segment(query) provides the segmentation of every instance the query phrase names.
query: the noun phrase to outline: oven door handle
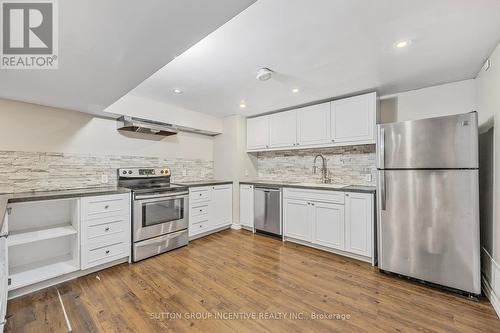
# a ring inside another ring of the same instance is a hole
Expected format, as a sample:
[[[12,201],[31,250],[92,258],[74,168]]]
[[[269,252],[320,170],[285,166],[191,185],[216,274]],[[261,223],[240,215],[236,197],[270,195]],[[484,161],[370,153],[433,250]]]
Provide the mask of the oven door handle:
[[[171,195],[165,194],[135,194],[134,196],[134,200],[149,201],[149,199],[156,199],[152,201],[169,200],[174,199],[185,198],[188,196],[188,192],[179,192],[181,193],[169,194]]]

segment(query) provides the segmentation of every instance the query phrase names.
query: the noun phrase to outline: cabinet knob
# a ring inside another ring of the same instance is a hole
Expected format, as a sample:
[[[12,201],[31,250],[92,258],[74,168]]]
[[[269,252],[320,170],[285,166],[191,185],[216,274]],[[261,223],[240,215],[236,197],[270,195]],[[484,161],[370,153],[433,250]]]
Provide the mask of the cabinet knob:
[[[106,250],[105,253],[108,254],[110,253],[110,250]]]
[[[108,209],[109,207],[109,205],[105,205],[105,207],[103,208]]]
[[[331,142],[335,142],[334,138],[333,140],[332,138]]]
[[[111,229],[108,227],[107,227],[105,228],[105,232],[107,232]]]
[[[345,196],[348,197],[350,195],[346,193]]]

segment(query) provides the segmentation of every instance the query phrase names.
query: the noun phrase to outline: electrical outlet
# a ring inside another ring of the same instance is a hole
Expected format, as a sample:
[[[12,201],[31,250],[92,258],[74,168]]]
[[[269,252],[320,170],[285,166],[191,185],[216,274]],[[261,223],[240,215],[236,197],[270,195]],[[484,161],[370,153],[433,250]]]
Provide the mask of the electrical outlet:
[[[365,181],[370,182],[372,181],[372,175],[370,174],[366,174],[365,177]]]
[[[101,183],[103,184],[107,184],[108,182],[108,175],[104,174],[102,174],[101,177]]]

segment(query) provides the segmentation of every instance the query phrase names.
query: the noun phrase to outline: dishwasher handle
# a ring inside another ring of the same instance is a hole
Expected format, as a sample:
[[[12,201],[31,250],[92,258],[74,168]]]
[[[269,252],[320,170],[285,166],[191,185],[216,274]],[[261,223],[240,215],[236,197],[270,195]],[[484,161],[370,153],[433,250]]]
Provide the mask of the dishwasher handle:
[[[281,190],[282,189],[272,188],[267,188],[259,187],[255,187],[254,190],[257,190],[262,191],[267,193],[272,192],[280,192]]]

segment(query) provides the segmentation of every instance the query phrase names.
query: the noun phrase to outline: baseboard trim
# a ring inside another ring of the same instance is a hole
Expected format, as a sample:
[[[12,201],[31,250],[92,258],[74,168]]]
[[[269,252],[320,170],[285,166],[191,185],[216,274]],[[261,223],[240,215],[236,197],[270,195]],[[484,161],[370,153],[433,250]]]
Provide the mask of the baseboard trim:
[[[367,257],[352,253],[340,250],[334,249],[324,246],[315,244],[305,241],[290,237],[284,236],[282,241],[286,241],[294,243],[324,251],[351,258],[354,259],[366,262],[371,264],[372,263],[372,259],[371,257]]]
[[[241,224],[232,224],[231,227],[231,229],[238,230],[242,229],[242,228]]]
[[[485,295],[489,300],[498,316],[500,319],[500,267],[485,248],[483,246],[482,251],[482,263],[483,267],[481,276],[482,280],[482,289]]]

